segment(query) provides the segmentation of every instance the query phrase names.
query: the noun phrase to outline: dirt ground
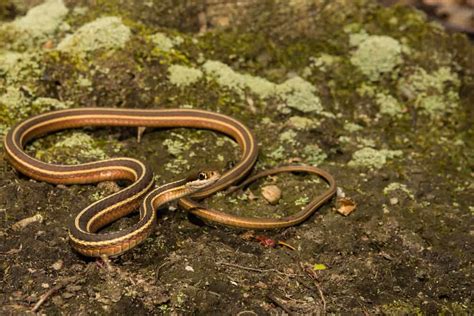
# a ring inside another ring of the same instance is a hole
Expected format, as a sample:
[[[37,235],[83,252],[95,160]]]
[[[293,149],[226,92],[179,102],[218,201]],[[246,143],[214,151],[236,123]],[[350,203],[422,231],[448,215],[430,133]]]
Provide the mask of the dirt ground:
[[[82,208],[112,192],[114,184],[60,186],[36,181],[19,174],[0,155],[0,313],[7,315],[26,314],[108,314],[112,315],[197,314],[240,315],[311,314],[429,314],[468,315],[473,310],[472,283],[474,188],[474,110],[474,47],[463,34],[446,33],[440,25],[428,21],[422,13],[400,6],[385,8],[372,1],[145,1],[89,1],[71,0],[25,1],[5,0],[0,2],[0,132],[3,136],[11,126],[27,117],[51,110],[86,106],[136,108],[194,107],[220,112],[237,118],[253,130],[259,141],[260,155],[254,172],[293,162],[317,165],[335,175],[340,195],[358,204],[349,216],[340,215],[335,197],[301,225],[281,230],[247,231],[205,223],[173,205],[158,211],[158,224],[152,235],[142,244],[107,263],[79,256],[68,246],[67,227]],[[139,144],[132,128],[86,128],[47,135],[26,146],[27,153],[46,162],[72,164],[125,155],[150,162],[159,185],[176,179],[191,170],[210,166],[225,171],[239,159],[239,148],[229,139],[213,132],[188,129],[147,130]],[[252,184],[248,190],[230,195],[218,194],[203,203],[234,214],[259,217],[280,217],[297,211],[327,186],[310,175],[284,174]],[[273,183],[283,191],[278,205],[269,205],[261,195],[261,187]],[[105,229],[117,230],[133,224],[139,216],[131,215]],[[18,222],[29,217],[32,223],[18,228]],[[263,244],[270,240],[274,247]]]

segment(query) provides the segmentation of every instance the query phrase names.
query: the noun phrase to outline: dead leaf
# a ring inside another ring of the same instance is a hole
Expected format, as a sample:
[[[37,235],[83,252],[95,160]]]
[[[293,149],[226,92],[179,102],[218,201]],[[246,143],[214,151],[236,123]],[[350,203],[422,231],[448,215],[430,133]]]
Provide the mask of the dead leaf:
[[[336,201],[336,208],[339,213],[345,216],[347,216],[351,213],[356,209],[357,205],[352,199],[345,197],[341,198],[338,198]]]

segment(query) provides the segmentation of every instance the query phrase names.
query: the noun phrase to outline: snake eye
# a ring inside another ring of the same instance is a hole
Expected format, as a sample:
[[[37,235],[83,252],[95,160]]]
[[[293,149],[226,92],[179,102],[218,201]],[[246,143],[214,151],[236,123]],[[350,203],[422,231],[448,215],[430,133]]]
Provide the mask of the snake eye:
[[[198,180],[205,180],[207,179],[207,175],[203,172],[200,172],[198,175]]]

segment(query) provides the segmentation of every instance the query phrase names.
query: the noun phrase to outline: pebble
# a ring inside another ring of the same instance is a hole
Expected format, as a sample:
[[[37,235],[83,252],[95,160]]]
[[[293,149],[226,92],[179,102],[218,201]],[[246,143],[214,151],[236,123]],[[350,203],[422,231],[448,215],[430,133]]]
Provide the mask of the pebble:
[[[269,186],[262,187],[261,192],[262,195],[265,199],[268,202],[273,205],[278,203],[278,202],[281,198],[282,193],[278,186],[274,185],[267,185]]]
[[[62,269],[63,265],[64,265],[63,260],[60,259],[54,263],[51,267],[55,270],[58,271]]]

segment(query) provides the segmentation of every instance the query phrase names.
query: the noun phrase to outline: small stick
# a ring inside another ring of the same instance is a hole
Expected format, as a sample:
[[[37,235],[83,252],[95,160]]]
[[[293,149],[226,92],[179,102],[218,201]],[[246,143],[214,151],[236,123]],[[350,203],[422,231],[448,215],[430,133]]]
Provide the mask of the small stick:
[[[293,313],[290,309],[281,302],[278,298],[271,294],[267,294],[267,297],[276,305],[281,308],[287,313],[290,315],[294,314]]]
[[[274,272],[281,275],[288,276],[296,276],[296,274],[288,274],[275,269],[260,269],[251,267],[247,267],[235,264],[223,262],[218,262],[215,264],[227,266],[239,269],[256,272],[261,273]]]
[[[110,272],[114,271],[114,268],[111,263],[109,257],[105,255],[101,255],[101,257],[100,257],[105,266],[107,271]]]
[[[306,266],[301,262],[300,263],[300,267],[309,275],[317,289],[319,293],[319,295],[323,304],[323,309],[325,315],[326,313],[326,301],[320,285],[317,279],[317,275],[316,275],[315,271],[310,268]]]
[[[36,312],[43,304],[46,300],[56,292],[63,288],[64,287],[69,283],[76,281],[77,277],[73,277],[71,278],[63,279],[63,280],[59,282],[56,286],[53,287],[41,296],[39,300],[33,307],[31,310],[32,312]]]
[[[41,214],[36,214],[36,215],[20,220],[11,226],[12,229],[16,231],[18,231],[35,222],[40,222],[40,224],[43,220],[43,218]]]

